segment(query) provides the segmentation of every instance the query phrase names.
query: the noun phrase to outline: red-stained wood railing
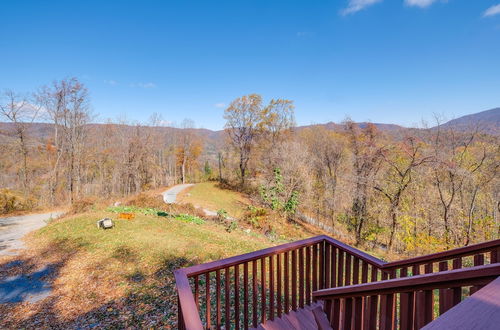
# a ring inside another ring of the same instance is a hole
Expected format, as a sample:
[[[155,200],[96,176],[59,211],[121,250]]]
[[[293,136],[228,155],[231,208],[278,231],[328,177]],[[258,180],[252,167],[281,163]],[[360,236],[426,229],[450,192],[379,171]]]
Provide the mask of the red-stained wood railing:
[[[408,278],[397,278],[371,283],[365,283],[335,288],[319,290],[313,293],[314,297],[330,303],[324,305],[332,306],[333,311],[326,311],[340,316],[330,319],[333,329],[373,329],[377,327],[381,329],[419,329],[432,321],[426,314],[426,302],[424,292],[437,290],[440,299],[444,291],[459,288],[486,285],[500,276],[500,263],[492,264],[419,275]],[[447,307],[436,314],[440,315],[461,302],[463,298],[470,294],[468,290],[464,290],[459,296],[444,300]],[[379,311],[372,314],[367,302],[373,299],[381,300],[385,297],[385,305],[380,307]],[[420,294],[423,298],[421,307],[414,304],[419,304],[418,298]],[[353,302],[362,301],[358,308],[353,307]],[[365,318],[369,318],[371,324],[363,326]],[[395,313],[393,306],[398,306],[399,314]]]
[[[320,298],[312,294],[318,290],[348,286],[446,271],[450,269],[460,269],[498,262],[500,240],[493,241],[421,257],[387,263],[327,236],[323,235],[213,262],[177,270],[175,274],[179,298],[179,329],[237,328],[248,329],[309,304]],[[343,300],[335,299],[325,301],[325,310],[333,325],[341,321],[351,326],[347,319],[352,319],[352,328],[374,327],[380,319],[379,314],[383,314],[382,326],[395,325],[398,320],[412,319],[416,309],[424,316],[417,318],[422,325],[433,319],[433,306],[435,295],[431,288],[421,292],[400,294],[402,303],[396,303],[395,293]],[[457,302],[462,289],[456,288],[442,288],[439,295],[441,311],[447,310],[451,302]],[[471,292],[477,291],[483,284],[477,283],[471,288]]]

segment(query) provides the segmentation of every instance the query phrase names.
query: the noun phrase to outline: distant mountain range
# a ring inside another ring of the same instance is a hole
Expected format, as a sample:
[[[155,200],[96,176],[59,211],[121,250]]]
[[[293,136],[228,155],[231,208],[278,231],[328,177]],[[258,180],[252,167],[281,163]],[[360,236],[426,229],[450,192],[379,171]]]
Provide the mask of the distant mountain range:
[[[469,115],[466,115],[449,121],[441,125],[441,127],[454,129],[461,130],[477,129],[482,132],[491,134],[496,135],[500,135],[500,107],[492,109]]]
[[[500,135],[500,108],[488,110],[469,115],[463,116],[449,121],[440,125],[441,128],[454,129],[462,131],[471,129],[478,130],[483,133],[495,135]],[[52,124],[48,123],[32,123],[30,129],[30,135],[36,138],[43,139],[49,137],[52,133]],[[223,130],[215,131],[207,129],[194,129],[200,136],[210,140],[220,142],[223,137]],[[13,139],[10,137],[12,130],[12,123],[0,122],[0,143],[7,143]],[[395,133],[408,128],[394,124],[376,123],[372,123],[382,131],[389,133]],[[328,129],[335,130],[343,130],[343,125],[332,122],[322,124],[316,124],[296,127],[297,131],[307,128],[322,126]],[[167,127],[156,127],[154,128],[166,132],[174,132],[182,129]],[[96,129],[105,124],[90,124],[91,129]],[[365,127],[369,123],[365,122],[358,123],[361,127]],[[125,128],[125,125],[119,125]],[[437,127],[433,127],[435,130]]]
[[[500,107],[472,114],[463,116],[449,121],[439,126],[439,127],[447,129],[453,129],[461,131],[470,130],[477,130],[485,134],[500,135]],[[396,124],[372,123],[374,125],[380,130],[385,132],[392,133],[407,129],[407,128]],[[305,128],[321,126],[333,130],[343,130],[343,125],[332,122],[330,122],[323,124],[316,124],[297,127],[298,131]],[[366,122],[361,122],[357,124],[364,129],[368,123]],[[433,129],[438,129],[436,125]]]

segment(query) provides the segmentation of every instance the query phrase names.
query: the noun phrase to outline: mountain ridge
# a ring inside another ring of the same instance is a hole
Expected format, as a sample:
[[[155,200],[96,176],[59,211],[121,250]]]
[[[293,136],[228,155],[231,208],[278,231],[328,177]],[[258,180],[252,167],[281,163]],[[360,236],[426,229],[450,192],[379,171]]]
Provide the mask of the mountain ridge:
[[[449,129],[454,129],[462,131],[470,129],[478,130],[483,133],[494,135],[500,135],[500,107],[491,109],[472,114],[462,116],[431,128],[432,129],[442,128]],[[38,122],[27,124],[31,134],[36,138],[47,138],[52,132],[52,123]],[[301,130],[314,127],[325,127],[326,129],[339,131],[343,129],[343,124],[331,122],[297,126],[296,130]],[[200,136],[218,140],[225,130],[213,130],[202,128],[189,128],[200,135]],[[411,128],[395,124],[385,123],[371,123],[384,132],[393,133]],[[8,138],[13,124],[8,122],[0,122],[0,137],[4,138]],[[183,128],[164,126],[154,126],[142,125],[167,132],[180,132]],[[89,127],[94,128],[103,127],[109,124],[103,123],[90,123]],[[117,124],[112,124],[116,127],[132,127],[135,125]],[[357,122],[360,127],[364,128],[370,122]]]

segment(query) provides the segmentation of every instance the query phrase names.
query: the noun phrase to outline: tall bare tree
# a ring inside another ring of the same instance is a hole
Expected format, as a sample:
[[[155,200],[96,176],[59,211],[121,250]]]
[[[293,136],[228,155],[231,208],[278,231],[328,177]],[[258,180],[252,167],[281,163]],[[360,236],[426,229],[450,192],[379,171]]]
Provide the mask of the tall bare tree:
[[[262,131],[263,119],[262,99],[260,95],[255,94],[245,95],[234,100],[225,111],[224,116],[226,120],[225,128],[231,144],[238,154],[239,158],[240,186],[244,186],[247,173],[249,160],[257,138]]]
[[[427,162],[431,161],[432,158],[422,153],[423,143],[412,136],[407,136],[403,141],[389,149],[382,150],[381,155],[384,163],[389,167],[382,184],[376,183],[373,188],[382,193],[387,199],[389,203],[389,212],[391,220],[391,226],[388,246],[390,250],[393,245],[396,229],[398,222],[398,213],[400,204],[404,193],[412,181],[414,170],[419,166]]]
[[[368,218],[367,202],[368,200],[368,188],[372,185],[373,179],[379,170],[382,157],[382,151],[384,146],[379,143],[380,135],[375,125],[369,123],[363,130],[354,122],[347,120],[345,126],[349,137],[351,149],[353,154],[353,162],[355,186],[352,207],[352,211],[354,222],[356,240],[357,244],[361,243],[363,226],[367,222]]]
[[[13,130],[17,140],[19,153],[21,154],[22,160],[22,166],[19,175],[21,179],[23,192],[26,198],[29,191],[29,180],[28,157],[29,153],[28,146],[28,126],[34,122],[38,115],[40,108],[32,103],[28,102],[26,97],[17,94],[10,90],[6,90],[1,97],[2,101],[0,103],[0,116],[7,120],[13,124]]]
[[[69,193],[69,198],[72,203],[78,194],[78,190],[80,186],[82,177],[82,154],[84,150],[85,138],[87,130],[87,125],[92,118],[88,90],[76,77],[54,82],[52,86],[42,88],[38,95],[38,101],[47,111],[49,117],[52,121],[54,125],[53,143],[56,151],[51,178],[51,188],[52,200],[54,201],[56,189],[59,183],[59,167],[62,160],[66,161],[66,182]]]

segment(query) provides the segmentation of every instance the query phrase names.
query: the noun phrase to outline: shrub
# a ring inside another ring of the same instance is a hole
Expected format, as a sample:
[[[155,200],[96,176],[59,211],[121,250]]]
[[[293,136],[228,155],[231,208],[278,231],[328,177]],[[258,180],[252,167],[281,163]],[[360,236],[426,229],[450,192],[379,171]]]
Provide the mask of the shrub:
[[[228,217],[228,215],[227,211],[223,209],[219,209],[217,212],[217,217],[220,222],[224,222]]]
[[[93,197],[86,197],[75,201],[71,206],[70,213],[73,214],[82,213],[87,212],[92,210],[97,201],[97,198]]]
[[[36,205],[36,201],[31,198],[26,199],[20,195],[8,189],[2,189],[0,192],[0,214],[5,214],[18,211],[25,211],[32,210]]]
[[[140,194],[133,196],[125,201],[125,205],[141,207],[142,208],[149,208],[164,209],[166,205],[163,199],[163,196],[159,195],[153,195],[144,193],[140,193]]]

